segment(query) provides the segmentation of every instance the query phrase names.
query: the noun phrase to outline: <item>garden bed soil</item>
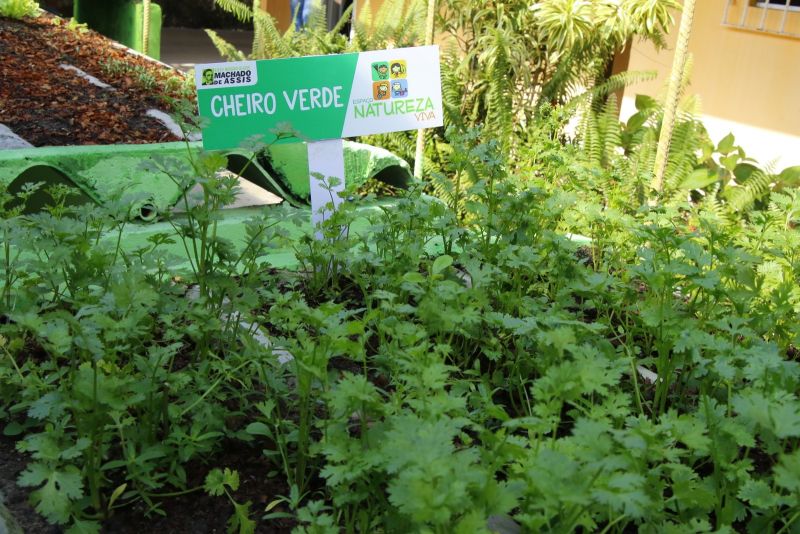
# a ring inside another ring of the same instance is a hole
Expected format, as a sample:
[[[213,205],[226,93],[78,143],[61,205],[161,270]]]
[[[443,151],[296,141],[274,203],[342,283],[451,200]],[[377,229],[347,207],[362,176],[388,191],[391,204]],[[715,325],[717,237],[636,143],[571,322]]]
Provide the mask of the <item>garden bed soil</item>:
[[[13,439],[0,434],[0,495],[0,500],[10,511],[23,533],[52,534],[59,534],[60,528],[51,525],[35,511],[28,501],[29,489],[17,486],[15,482],[17,478],[27,465],[27,457],[15,450],[15,443]],[[0,531],[2,531],[2,525],[0,525]]]
[[[228,531],[226,523],[233,512],[233,507],[225,497],[212,497],[200,490],[182,496],[165,499],[158,503],[165,516],[154,513],[147,515],[145,505],[134,505],[117,510],[113,516],[103,523],[103,534],[175,533],[208,534],[222,534]],[[239,442],[234,442],[224,448],[224,456],[218,458],[219,464],[239,471],[241,487],[233,494],[239,503],[251,502],[251,518],[258,519],[264,514],[263,509],[279,495],[288,495],[288,488],[281,486],[278,478],[267,479],[267,474],[272,468],[258,448],[248,447]],[[61,534],[63,529],[50,524],[35,511],[28,501],[29,489],[16,486],[15,481],[27,464],[27,456],[16,451],[13,439],[0,435],[0,488],[5,504],[25,534]],[[284,519],[274,519],[267,522],[257,521],[256,534],[288,534],[295,524],[291,521]],[[197,463],[186,464],[188,487],[202,486],[206,474],[215,466]],[[281,504],[270,512],[288,512]]]
[[[143,503],[120,509],[103,525],[103,533],[110,534],[175,533],[210,534],[223,534],[227,532],[227,522],[233,513],[233,506],[225,496],[212,497],[201,490],[184,495],[165,499],[158,504],[166,515],[151,514],[147,517],[147,508]],[[275,519],[268,521],[260,521],[266,506],[280,496],[290,493],[279,477],[267,478],[267,474],[274,469],[258,447],[250,447],[239,441],[233,441],[223,446],[224,453],[216,458],[217,463],[209,465],[193,462],[185,465],[189,487],[201,487],[208,472],[216,466],[230,468],[239,472],[240,488],[232,494],[240,504],[251,502],[250,517],[256,521],[256,534],[289,534],[295,525],[293,521],[285,519]],[[290,512],[283,505],[279,505],[270,512]]]
[[[188,96],[182,90],[184,75],[170,67],[131,53],[106,37],[85,28],[70,25],[61,18],[45,14],[35,19],[16,20],[0,17],[0,122],[34,146],[155,143],[180,140],[159,121],[145,114],[149,109],[174,112],[172,101]],[[111,86],[113,90],[95,86],[72,70],[62,69],[61,64],[71,65]]]

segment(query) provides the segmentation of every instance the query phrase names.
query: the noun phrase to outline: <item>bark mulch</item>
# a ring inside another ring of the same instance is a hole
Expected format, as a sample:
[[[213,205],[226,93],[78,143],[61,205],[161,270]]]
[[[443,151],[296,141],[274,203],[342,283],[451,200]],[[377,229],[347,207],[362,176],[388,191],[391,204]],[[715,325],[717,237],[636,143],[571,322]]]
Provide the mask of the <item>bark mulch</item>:
[[[148,109],[158,109],[169,113],[175,110],[174,101],[193,98],[179,71],[130,53],[114,44],[111,40],[93,31],[69,24],[66,20],[47,14],[35,19],[15,20],[0,17],[0,121],[21,137],[35,146],[148,143],[178,141],[159,121],[146,115]],[[114,90],[104,89],[93,85],[73,71],[61,68],[60,64],[69,64],[112,86]]]

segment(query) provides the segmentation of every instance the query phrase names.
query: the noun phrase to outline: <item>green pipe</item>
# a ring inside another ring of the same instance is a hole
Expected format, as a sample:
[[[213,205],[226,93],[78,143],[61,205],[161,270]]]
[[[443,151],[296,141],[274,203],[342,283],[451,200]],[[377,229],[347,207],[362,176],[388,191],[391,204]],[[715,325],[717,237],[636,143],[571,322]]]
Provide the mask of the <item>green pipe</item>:
[[[121,195],[130,195],[137,199],[136,218],[153,221],[160,213],[164,213],[178,201],[183,193],[175,181],[151,163],[169,166],[172,174],[185,178],[195,175],[191,162],[202,149],[201,143],[167,143],[127,145],[99,145],[37,148],[0,151],[0,185],[17,192],[26,184],[41,182],[48,184],[61,183],[75,187],[79,193],[102,205]],[[309,203],[309,182],[306,144],[271,145],[254,160],[251,153],[240,151],[227,151],[228,169],[281,197],[294,206],[303,206]],[[358,187],[373,177],[401,188],[407,187],[413,180],[407,163],[392,153],[379,148],[345,141],[345,168],[347,182]]]
[[[90,28],[119,42],[133,49],[146,54],[155,59],[160,59],[160,49],[162,10],[158,4],[149,0],[74,0],[73,15],[78,22],[87,24]]]

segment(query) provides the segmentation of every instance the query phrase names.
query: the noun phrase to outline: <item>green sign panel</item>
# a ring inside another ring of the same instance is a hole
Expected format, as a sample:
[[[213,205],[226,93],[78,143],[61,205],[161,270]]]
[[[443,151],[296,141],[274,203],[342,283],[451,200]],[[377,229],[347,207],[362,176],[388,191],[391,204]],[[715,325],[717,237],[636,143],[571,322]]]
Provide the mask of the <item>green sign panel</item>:
[[[203,129],[203,144],[206,149],[223,149],[236,147],[246,138],[258,135],[267,143],[276,141],[276,132],[296,131],[299,136],[281,141],[320,140],[441,126],[443,122],[438,46],[429,46],[348,54],[196,65],[196,78],[199,112],[207,124]]]

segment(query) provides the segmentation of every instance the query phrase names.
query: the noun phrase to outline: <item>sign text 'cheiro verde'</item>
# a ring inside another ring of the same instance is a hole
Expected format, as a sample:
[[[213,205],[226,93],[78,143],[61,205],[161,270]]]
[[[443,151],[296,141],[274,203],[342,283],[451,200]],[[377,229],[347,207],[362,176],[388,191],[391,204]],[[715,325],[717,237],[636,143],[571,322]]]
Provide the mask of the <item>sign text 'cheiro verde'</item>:
[[[259,134],[267,144],[275,141],[275,130],[285,123],[307,140],[314,141],[441,126],[443,122],[438,46],[426,46],[348,54],[198,65],[195,70],[200,115],[208,121],[202,132],[205,149],[235,148],[246,138]]]

